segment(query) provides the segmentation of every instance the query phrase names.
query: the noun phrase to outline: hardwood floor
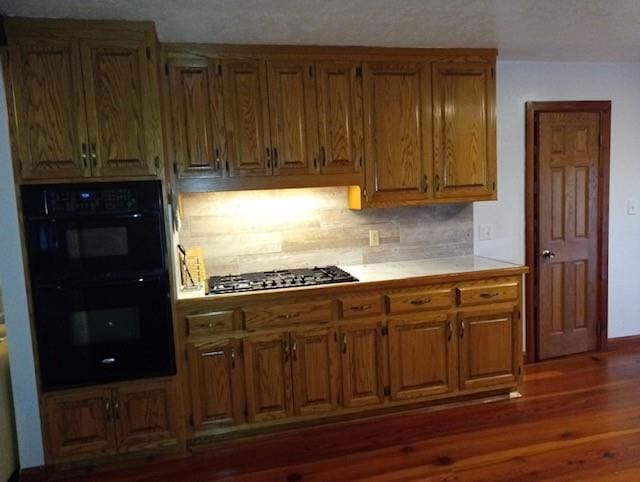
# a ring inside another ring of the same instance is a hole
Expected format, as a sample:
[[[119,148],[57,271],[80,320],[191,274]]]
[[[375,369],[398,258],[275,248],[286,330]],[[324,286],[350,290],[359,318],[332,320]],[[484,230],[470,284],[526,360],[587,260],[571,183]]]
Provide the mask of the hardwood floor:
[[[523,398],[429,412],[422,410],[379,418],[273,436],[197,452],[180,459],[137,462],[132,466],[50,474],[51,479],[80,481],[211,481],[215,480],[270,481],[414,480],[427,481],[640,481],[640,338],[613,343],[613,351],[583,355],[526,366]]]

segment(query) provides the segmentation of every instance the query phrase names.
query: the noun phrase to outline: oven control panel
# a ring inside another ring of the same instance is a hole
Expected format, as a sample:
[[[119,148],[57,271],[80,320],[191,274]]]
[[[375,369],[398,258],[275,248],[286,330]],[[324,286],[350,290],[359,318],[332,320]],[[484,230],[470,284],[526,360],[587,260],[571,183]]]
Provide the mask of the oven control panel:
[[[105,189],[93,190],[89,189],[81,190],[77,190],[56,191],[48,193],[48,210],[59,213],[69,213],[103,211],[129,211],[137,209],[138,205],[138,200],[131,189],[121,188],[117,189]]]

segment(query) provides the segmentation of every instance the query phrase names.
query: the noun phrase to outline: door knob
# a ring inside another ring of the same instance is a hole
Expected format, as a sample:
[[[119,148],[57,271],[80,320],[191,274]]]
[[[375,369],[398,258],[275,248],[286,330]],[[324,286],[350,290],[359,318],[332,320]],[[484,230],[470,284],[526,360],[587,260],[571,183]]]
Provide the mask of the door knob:
[[[550,249],[544,249],[539,255],[545,258],[551,259],[555,258],[555,253],[549,250]]]

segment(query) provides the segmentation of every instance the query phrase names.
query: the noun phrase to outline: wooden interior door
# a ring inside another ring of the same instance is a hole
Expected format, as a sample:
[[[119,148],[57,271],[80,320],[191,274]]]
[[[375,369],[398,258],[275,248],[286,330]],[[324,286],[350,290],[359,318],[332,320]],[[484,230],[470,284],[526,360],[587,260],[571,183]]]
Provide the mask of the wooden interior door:
[[[485,63],[452,63],[434,63],[433,68],[433,127],[435,186],[435,197],[440,198],[476,198],[491,197],[495,192],[495,83],[493,66]]]
[[[244,392],[242,372],[242,362],[240,344],[240,340],[223,340],[211,343],[188,344],[188,364],[193,422],[195,432],[212,425],[227,425],[241,423],[244,418]]]
[[[278,333],[276,334],[251,336],[244,340],[245,379],[246,383],[247,411],[249,421],[265,421],[283,418],[293,415],[293,399],[291,373],[291,354],[290,339],[288,333]]]
[[[323,329],[317,330],[291,333],[294,401],[296,414],[302,415],[334,410],[338,408],[338,386],[340,358],[338,352],[338,338],[336,329]]]
[[[402,400],[426,397],[455,390],[457,385],[457,344],[454,335],[454,323],[447,314],[430,315],[424,314],[388,320],[389,335],[390,395],[392,400]]]
[[[365,130],[367,164],[366,177],[367,201],[373,204],[377,203],[418,200],[429,196],[429,176],[432,164],[431,141],[431,96],[429,64],[409,63],[365,63],[363,80],[364,98]]]
[[[269,110],[271,123],[271,138],[273,169],[275,174],[303,174],[315,171],[318,167],[318,154],[317,119],[314,66],[312,62],[276,61],[268,61]]]
[[[252,60],[231,61],[222,61],[223,79],[223,92],[228,153],[228,171],[231,176],[259,175],[272,174],[272,167],[269,122],[269,112],[266,65],[264,61]]]
[[[22,179],[45,179],[80,178],[91,174],[88,162],[88,141],[79,46],[76,39],[57,38],[46,40],[42,39],[30,41],[24,40],[10,50],[12,84],[15,95],[15,114],[17,118],[17,137],[18,163]]]
[[[81,40],[81,50],[89,132],[93,176],[136,176],[153,174],[160,171],[159,146],[161,142],[158,108],[159,96],[153,97],[154,90],[149,71],[155,72],[154,68],[150,68],[146,47],[142,41],[128,40]]]
[[[97,456],[112,454],[116,449],[116,437],[112,415],[112,394],[110,389],[95,389],[57,397],[48,398],[45,404],[45,413],[47,440],[47,449],[50,463],[55,463],[89,454]]]
[[[179,177],[220,177],[223,170],[222,160],[226,158],[226,143],[224,131],[224,122],[222,96],[222,80],[219,74],[219,63],[202,59],[170,59],[169,64],[169,86],[171,105],[171,115],[176,166],[174,170]]]
[[[507,310],[476,312],[470,311],[459,314],[459,365],[460,385],[461,389],[472,389],[514,382],[516,378],[517,363],[516,356],[521,356],[521,353],[514,353],[514,336],[518,331],[515,326],[516,314],[515,309]]]
[[[382,332],[382,322],[376,321],[346,323],[340,327],[341,358],[342,370],[343,402],[346,408],[378,404],[384,402],[384,370]]]
[[[600,114],[596,112],[551,112],[538,114],[538,187],[537,218],[538,283],[537,294],[538,358],[543,359],[596,349],[598,345],[599,328],[598,303],[599,251],[599,224]]]
[[[171,395],[168,391],[174,389],[166,382],[159,381],[133,385],[114,390],[114,411],[115,415],[119,450],[123,452],[155,446],[169,442],[175,439],[175,430],[172,423],[172,414],[169,399]]]
[[[358,171],[362,166],[363,161],[364,135],[363,129],[362,84],[361,67],[352,62],[344,62],[324,61],[317,63],[317,81],[320,148],[320,168],[322,173],[347,173]]]

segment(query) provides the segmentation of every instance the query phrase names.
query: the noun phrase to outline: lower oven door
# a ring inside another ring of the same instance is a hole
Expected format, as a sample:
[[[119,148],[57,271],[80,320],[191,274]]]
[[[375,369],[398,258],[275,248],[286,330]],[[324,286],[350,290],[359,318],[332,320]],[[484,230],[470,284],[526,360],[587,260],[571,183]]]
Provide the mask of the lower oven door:
[[[166,276],[98,283],[80,282],[35,287],[34,295],[41,383],[44,390],[48,390],[149,377],[170,375],[175,373],[175,365],[170,304]]]

